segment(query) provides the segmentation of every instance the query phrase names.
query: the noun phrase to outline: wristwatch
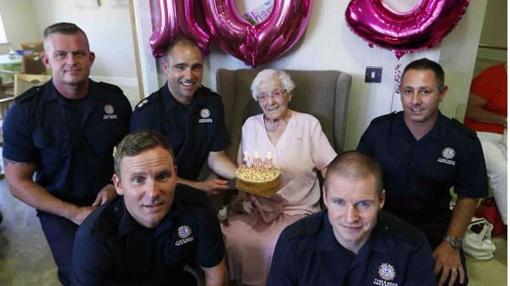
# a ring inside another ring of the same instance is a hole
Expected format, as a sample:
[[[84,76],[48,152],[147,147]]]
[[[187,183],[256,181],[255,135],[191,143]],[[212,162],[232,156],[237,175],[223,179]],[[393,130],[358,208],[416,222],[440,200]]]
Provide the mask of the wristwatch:
[[[447,243],[449,244],[455,249],[459,249],[462,245],[462,240],[456,238],[452,235],[448,234],[442,239]]]

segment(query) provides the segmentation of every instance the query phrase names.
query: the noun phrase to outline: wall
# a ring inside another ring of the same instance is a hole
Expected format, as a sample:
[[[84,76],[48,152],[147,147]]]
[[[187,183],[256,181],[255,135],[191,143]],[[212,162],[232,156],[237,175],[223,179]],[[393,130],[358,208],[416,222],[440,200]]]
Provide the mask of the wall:
[[[500,47],[507,47],[507,0],[488,0],[487,7],[486,16],[484,21],[482,33],[480,41],[480,45],[486,45]]]
[[[475,58],[487,0],[471,1],[466,13],[455,29],[447,36],[439,47],[404,56],[398,61],[391,51],[379,48],[370,48],[365,40],[361,39],[349,30],[344,18],[344,13],[349,1],[328,0],[314,1],[312,15],[308,28],[301,41],[288,53],[279,59],[265,66],[279,68],[312,70],[317,69],[325,70],[330,69],[343,71],[352,74],[353,80],[348,115],[346,141],[346,148],[355,148],[359,139],[371,120],[375,117],[392,111],[401,109],[400,99],[393,91],[395,87],[394,80],[395,68],[399,65],[404,66],[412,60],[424,57],[439,61],[444,67],[447,74],[447,83],[450,87],[450,91],[440,108],[448,116],[454,116],[462,113],[463,106],[467,100],[469,83],[472,76]],[[210,71],[209,77],[206,81],[215,89],[215,73],[218,68],[227,68],[232,69],[247,68],[242,62],[213,47],[212,51],[208,59],[208,63]],[[380,84],[364,84],[364,74],[366,66],[383,66],[383,78]]]
[[[131,79],[136,78],[136,73],[134,53],[128,7],[127,5],[115,7],[112,6],[113,1],[102,0],[99,7],[87,8],[77,7],[75,1],[63,0],[32,0],[37,20],[37,24],[41,34],[45,27],[53,23],[63,21],[74,22],[84,30],[88,36],[91,48],[96,54],[96,60],[91,71],[94,76],[127,78]],[[37,7],[44,7],[44,9],[37,9]]]
[[[486,12],[486,15],[483,26],[480,41],[480,47],[478,51],[474,74],[476,75],[481,71],[490,66],[507,60],[507,1],[497,0],[488,0]]]
[[[42,37],[38,31],[38,27],[35,18],[35,13],[32,7],[32,0],[20,0],[16,1],[8,0],[0,0],[0,11],[7,38],[11,45],[0,45],[0,54],[4,54],[9,52],[9,48],[19,49],[21,42],[27,42],[40,41]]]

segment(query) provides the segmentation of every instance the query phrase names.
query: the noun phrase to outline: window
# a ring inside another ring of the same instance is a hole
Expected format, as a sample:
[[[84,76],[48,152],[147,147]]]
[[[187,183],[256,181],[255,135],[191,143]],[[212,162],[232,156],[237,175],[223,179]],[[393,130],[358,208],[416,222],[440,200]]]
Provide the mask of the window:
[[[3,44],[8,42],[7,39],[3,23],[1,16],[0,14],[0,44]]]

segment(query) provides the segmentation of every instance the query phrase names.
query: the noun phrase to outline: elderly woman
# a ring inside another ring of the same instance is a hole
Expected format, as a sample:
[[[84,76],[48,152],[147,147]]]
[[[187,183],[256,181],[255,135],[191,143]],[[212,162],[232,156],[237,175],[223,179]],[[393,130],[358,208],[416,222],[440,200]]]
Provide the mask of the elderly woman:
[[[271,69],[267,69],[258,73],[251,86],[252,96],[259,104],[264,113],[248,118],[242,128],[242,136],[239,151],[238,161],[241,165],[241,154],[258,152],[263,155],[270,153],[274,163],[282,170],[282,182],[276,194],[269,198],[258,197],[241,192],[230,206],[238,211],[230,211],[227,224],[222,225],[227,251],[227,260],[231,280],[237,280],[244,285],[265,285],[270,266],[275,245],[282,230],[290,224],[314,212],[319,211],[320,189],[316,169],[324,173],[328,165],[337,155],[322,131],[319,121],[311,115],[291,110],[288,107],[295,84],[287,73]]]

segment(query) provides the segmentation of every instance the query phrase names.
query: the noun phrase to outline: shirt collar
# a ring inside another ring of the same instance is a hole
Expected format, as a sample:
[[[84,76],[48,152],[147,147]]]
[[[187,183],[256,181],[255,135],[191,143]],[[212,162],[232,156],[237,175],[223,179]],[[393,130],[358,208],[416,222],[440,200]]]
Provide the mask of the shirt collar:
[[[179,202],[174,200],[171,207],[169,211],[160,223],[155,229],[154,233],[154,237],[156,237],[160,234],[171,228],[176,217],[178,217],[185,209]],[[118,229],[119,227],[119,235],[124,236],[141,226],[130,214],[126,208],[124,202],[123,197],[118,201],[122,202],[117,206],[122,208],[121,216],[119,222]]]
[[[321,225],[319,227],[320,231],[315,241],[315,249],[319,251],[331,251],[342,247],[337,241],[334,234],[331,223],[329,221],[327,210],[322,213]]]
[[[168,82],[167,81],[162,89],[162,93],[163,103],[165,107],[165,110],[169,111],[183,105],[176,100],[171,93],[168,86]],[[196,91],[190,106],[192,109],[196,106],[200,107],[204,105],[205,103],[205,93],[203,88],[202,86]]]
[[[42,92],[43,100],[44,101],[50,101],[57,100],[61,97],[60,96],[53,83],[53,78],[51,78],[47,83],[47,84],[42,87],[45,89],[43,93]]]
[[[447,120],[449,120],[448,118],[443,115],[439,110],[438,112],[438,116],[434,125],[430,133],[432,138],[437,140],[441,140],[445,138],[447,134],[446,135],[446,130],[445,125]]]
[[[327,214],[327,210],[325,210],[322,215],[321,227],[320,225],[319,229],[321,230],[315,241],[314,245],[316,250],[321,251],[329,251],[334,250],[339,248],[343,248],[338,242],[335,237],[333,231],[331,223],[329,221]],[[361,257],[368,256],[370,252],[383,252],[386,250],[382,249],[373,248],[374,241],[377,241],[381,234],[381,232],[385,231],[385,223],[384,216],[381,216],[381,211],[378,215],[378,220],[370,236],[370,237],[360,250],[357,256]]]
[[[426,134],[424,138],[429,137],[436,140],[442,140],[446,135],[446,131],[444,127],[445,120],[449,120],[438,110],[438,116],[436,120],[432,129]],[[391,123],[391,133],[394,134],[404,134],[404,133],[412,135],[411,131],[409,129],[405,123],[404,117],[404,113],[405,112],[401,111],[393,115]]]
[[[53,83],[53,78],[51,78],[47,83],[47,84],[41,87],[46,89],[43,93],[43,101],[49,101],[60,100],[62,97],[57,90]],[[89,96],[93,96],[95,100],[110,101],[111,101],[111,97],[106,93],[99,90],[98,89],[98,83],[88,78],[89,82],[89,91],[87,95],[87,99]]]

